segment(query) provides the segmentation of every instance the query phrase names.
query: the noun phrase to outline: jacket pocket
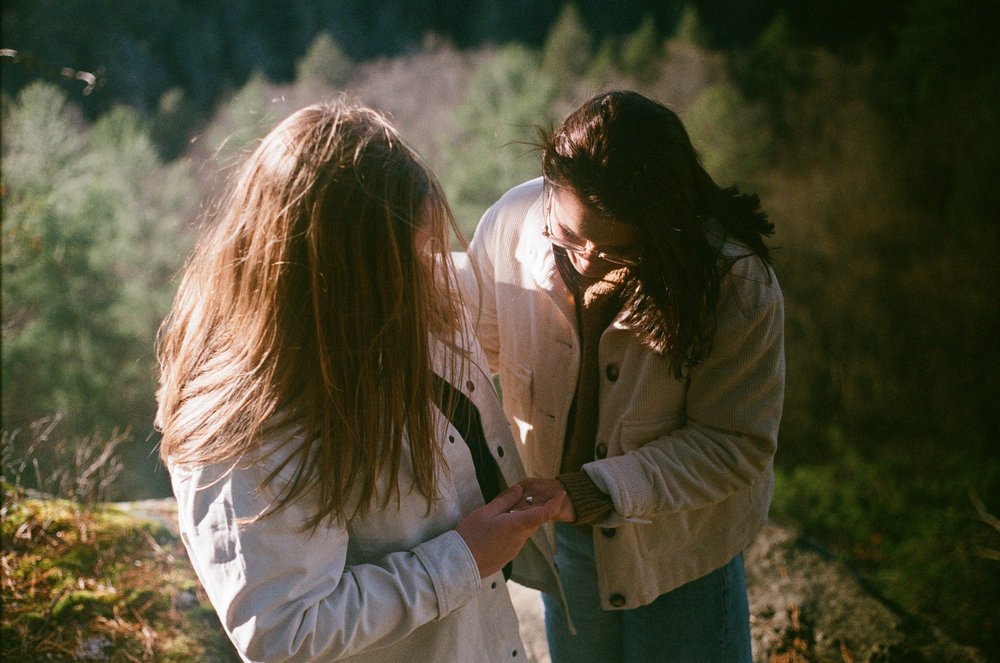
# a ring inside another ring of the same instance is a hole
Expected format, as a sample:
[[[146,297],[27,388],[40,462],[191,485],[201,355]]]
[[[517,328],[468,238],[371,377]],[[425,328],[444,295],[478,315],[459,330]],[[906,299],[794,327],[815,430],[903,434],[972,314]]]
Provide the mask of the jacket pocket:
[[[532,412],[534,393],[534,382],[532,370],[519,364],[511,363],[501,363],[500,375],[501,396],[504,409],[515,428],[515,432],[519,433],[522,441],[525,433],[532,428]]]

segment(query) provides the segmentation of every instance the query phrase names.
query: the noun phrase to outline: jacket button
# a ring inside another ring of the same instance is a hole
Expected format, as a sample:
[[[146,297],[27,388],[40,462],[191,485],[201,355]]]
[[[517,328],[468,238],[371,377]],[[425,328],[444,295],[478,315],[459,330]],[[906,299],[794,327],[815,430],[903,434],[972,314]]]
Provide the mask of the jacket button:
[[[497,449],[497,453],[499,457],[503,457],[504,455],[504,450],[502,446],[498,446]]]
[[[613,538],[616,534],[616,528],[601,528],[601,532],[604,537],[609,538]]]
[[[611,595],[609,600],[611,605],[614,607],[621,607],[625,605],[626,599],[624,595],[615,593]]]
[[[596,458],[603,459],[607,457],[607,446],[602,443],[596,446],[595,453]]]
[[[618,381],[619,373],[619,369],[616,363],[612,363],[607,365],[605,373],[608,380],[612,382]]]
[[[470,380],[468,380],[466,384],[466,386],[469,392],[474,392],[475,388],[475,384]]]

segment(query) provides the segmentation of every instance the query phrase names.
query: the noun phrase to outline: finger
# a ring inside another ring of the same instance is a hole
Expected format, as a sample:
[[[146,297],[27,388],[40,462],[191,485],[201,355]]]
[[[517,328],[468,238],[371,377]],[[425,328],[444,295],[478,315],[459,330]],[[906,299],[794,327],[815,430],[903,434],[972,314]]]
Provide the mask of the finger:
[[[543,503],[535,503],[532,507],[521,510],[515,510],[510,514],[517,519],[518,524],[531,529],[536,529],[546,522],[555,519],[560,512],[565,498],[565,492],[550,499]]]
[[[565,491],[561,491],[553,496],[543,505],[546,514],[550,519],[554,519],[562,510],[564,505],[569,499],[568,495]]]
[[[490,513],[501,513],[509,511],[515,507],[521,500],[523,492],[523,488],[519,485],[515,484],[489,502],[485,507]]]

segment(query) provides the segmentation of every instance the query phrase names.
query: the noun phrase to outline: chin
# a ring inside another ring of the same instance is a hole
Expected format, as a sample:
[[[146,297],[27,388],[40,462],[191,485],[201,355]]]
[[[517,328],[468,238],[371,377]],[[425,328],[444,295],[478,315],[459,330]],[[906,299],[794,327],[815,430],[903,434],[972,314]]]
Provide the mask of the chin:
[[[580,269],[578,266],[574,266],[575,270],[580,276],[591,279],[600,279],[607,275],[611,270],[607,268],[596,267],[592,267],[585,269]]]

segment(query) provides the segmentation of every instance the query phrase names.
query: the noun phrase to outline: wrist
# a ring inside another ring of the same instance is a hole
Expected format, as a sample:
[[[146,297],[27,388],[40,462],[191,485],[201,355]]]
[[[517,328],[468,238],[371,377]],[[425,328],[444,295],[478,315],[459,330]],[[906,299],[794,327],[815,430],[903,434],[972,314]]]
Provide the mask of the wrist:
[[[613,503],[610,497],[599,489],[586,473],[582,471],[561,474],[555,478],[562,484],[573,507],[576,517],[572,522],[579,525],[589,525],[602,521],[613,509]]]

